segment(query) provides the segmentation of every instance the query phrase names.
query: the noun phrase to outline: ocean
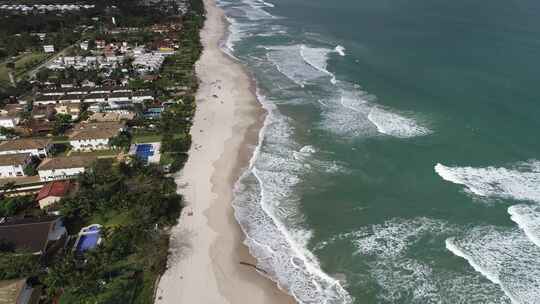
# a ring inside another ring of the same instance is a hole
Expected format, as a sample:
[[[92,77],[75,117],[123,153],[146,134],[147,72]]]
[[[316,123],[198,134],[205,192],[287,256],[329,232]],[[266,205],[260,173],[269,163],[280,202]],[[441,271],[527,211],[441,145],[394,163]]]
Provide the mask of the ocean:
[[[247,236],[246,244],[268,276],[301,303],[540,303],[540,118],[540,2],[532,0],[503,1],[457,0],[340,0],[217,0],[226,13],[230,32],[222,47],[246,66],[256,80],[258,100],[269,113],[260,134],[260,142],[247,170],[235,187],[234,214]]]

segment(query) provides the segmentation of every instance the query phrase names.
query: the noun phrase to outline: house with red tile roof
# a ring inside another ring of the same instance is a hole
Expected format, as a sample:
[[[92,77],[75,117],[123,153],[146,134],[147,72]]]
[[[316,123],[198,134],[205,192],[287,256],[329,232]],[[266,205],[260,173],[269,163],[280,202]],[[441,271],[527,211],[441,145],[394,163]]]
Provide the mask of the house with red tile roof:
[[[74,184],[69,181],[54,181],[44,185],[40,190],[36,198],[38,202],[41,209],[44,209],[52,205],[57,202],[70,193],[73,188]]]

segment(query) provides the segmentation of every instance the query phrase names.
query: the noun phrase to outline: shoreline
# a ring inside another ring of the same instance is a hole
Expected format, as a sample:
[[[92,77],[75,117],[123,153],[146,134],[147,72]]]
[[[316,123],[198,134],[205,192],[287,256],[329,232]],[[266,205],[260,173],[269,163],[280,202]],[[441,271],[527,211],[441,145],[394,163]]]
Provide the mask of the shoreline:
[[[193,140],[188,160],[183,170],[175,176],[179,193],[184,195],[186,204],[178,223],[171,231],[170,251],[167,270],[160,279],[156,294],[155,304],[196,303],[295,303],[292,297],[280,290],[276,283],[265,277],[249,264],[256,264],[255,258],[250,255],[248,249],[243,243],[245,237],[235,218],[232,205],[234,184],[248,166],[259,140],[259,134],[267,114],[257,99],[255,82],[246,68],[221,49],[221,44],[227,37],[227,23],[223,11],[211,0],[204,0],[207,18],[200,35],[204,47],[203,53],[196,65],[196,71],[201,83],[196,98],[198,104],[191,132]]]

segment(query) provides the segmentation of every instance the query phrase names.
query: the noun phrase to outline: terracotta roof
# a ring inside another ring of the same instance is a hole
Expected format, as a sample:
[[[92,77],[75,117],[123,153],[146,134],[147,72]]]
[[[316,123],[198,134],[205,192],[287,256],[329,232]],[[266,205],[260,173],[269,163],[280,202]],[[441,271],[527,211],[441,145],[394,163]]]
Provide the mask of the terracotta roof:
[[[25,250],[32,253],[39,252],[44,252],[47,246],[49,234],[53,225],[58,218],[59,217],[46,217],[41,219],[15,219],[2,224],[0,224],[0,239],[6,241],[14,246],[16,250]]]
[[[37,202],[45,198],[53,196],[56,197],[63,197],[68,194],[71,188],[71,183],[68,181],[53,181],[43,186],[40,190],[36,198]]]
[[[51,139],[41,138],[24,138],[20,139],[12,140],[0,143],[0,152],[7,151],[19,150],[34,149],[43,149],[47,147],[51,143]]]
[[[69,156],[67,157],[63,157],[47,158],[38,166],[38,170],[52,170],[57,169],[78,168],[82,168],[80,167],[86,168],[90,166],[96,159],[96,157],[88,156]]]
[[[125,124],[116,122],[101,122],[99,123],[81,123],[76,125],[70,132],[69,137],[72,140],[100,139],[108,139],[113,137],[117,135],[121,130],[121,129],[125,128]]]
[[[21,165],[25,163],[28,158],[31,154],[29,153],[19,153],[17,154],[10,154],[0,155],[0,166]]]

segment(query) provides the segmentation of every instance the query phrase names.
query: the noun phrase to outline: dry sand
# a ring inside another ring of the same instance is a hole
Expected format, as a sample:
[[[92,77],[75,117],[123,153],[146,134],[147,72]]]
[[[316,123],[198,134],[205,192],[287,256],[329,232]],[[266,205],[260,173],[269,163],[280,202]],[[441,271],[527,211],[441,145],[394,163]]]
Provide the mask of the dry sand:
[[[184,210],[178,224],[172,231],[169,267],[159,282],[155,304],[168,304],[273,303],[294,303],[291,297],[279,290],[274,283],[259,274],[251,267],[239,264],[242,262],[255,262],[242,243],[244,236],[234,218],[231,204],[233,185],[250,160],[265,113],[256,100],[251,79],[243,68],[220,50],[219,44],[225,33],[226,27],[222,10],[215,6],[214,0],[204,0],[207,11],[207,19],[201,35],[204,48],[202,56],[196,67],[201,83],[197,98],[198,106],[191,132],[193,141],[188,162],[176,179],[180,193],[184,194],[188,205]]]

